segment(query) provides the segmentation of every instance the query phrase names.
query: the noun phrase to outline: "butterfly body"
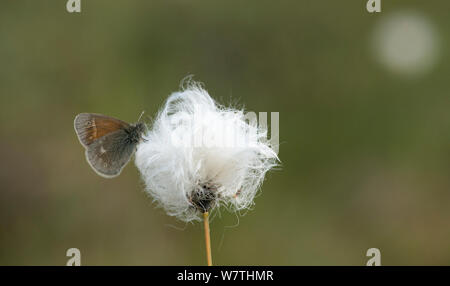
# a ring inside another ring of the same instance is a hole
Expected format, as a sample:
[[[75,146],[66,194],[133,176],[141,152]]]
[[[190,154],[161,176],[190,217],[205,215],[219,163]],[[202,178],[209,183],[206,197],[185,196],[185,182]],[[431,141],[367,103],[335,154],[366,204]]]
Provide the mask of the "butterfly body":
[[[86,113],[81,113],[76,116],[74,122],[74,128],[80,142],[86,149],[86,158],[91,167],[101,176],[108,178],[115,177],[119,175],[125,165],[128,163],[136,149],[137,144],[142,140],[142,136],[145,130],[145,124],[140,122],[134,124],[130,124],[121,120],[100,114]]]

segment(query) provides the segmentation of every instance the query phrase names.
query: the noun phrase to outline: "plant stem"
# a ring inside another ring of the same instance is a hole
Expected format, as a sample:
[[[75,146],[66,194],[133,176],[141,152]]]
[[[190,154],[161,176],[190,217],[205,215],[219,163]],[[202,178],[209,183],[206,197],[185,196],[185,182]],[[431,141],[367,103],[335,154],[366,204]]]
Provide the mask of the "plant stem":
[[[206,248],[207,262],[208,266],[212,266],[212,262],[211,247],[210,238],[209,219],[209,215],[208,211],[203,213],[204,223],[205,238]]]

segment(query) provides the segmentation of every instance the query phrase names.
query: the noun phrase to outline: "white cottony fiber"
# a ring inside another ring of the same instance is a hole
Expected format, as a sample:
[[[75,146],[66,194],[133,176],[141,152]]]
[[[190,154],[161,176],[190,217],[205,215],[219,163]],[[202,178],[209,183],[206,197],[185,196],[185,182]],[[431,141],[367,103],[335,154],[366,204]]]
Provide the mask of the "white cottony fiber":
[[[152,127],[144,136],[144,140],[137,147],[135,163],[140,172],[148,193],[168,214],[187,222],[201,219],[201,210],[195,202],[206,202],[202,199],[209,198],[210,204],[206,210],[211,211],[215,208],[224,205],[235,211],[246,209],[253,205],[254,198],[264,179],[266,172],[278,164],[278,158],[267,139],[267,131],[257,127],[257,123],[247,119],[243,111],[218,105],[199,84],[191,82],[183,89],[170,95],[154,122]]]

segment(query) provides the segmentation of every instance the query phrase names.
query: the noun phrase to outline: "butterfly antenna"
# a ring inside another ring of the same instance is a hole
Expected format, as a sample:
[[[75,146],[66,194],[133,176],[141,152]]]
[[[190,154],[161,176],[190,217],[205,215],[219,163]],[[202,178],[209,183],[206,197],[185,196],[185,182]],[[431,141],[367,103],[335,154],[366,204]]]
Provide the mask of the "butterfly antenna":
[[[138,119],[138,121],[139,123],[141,119],[145,112],[145,111],[146,110],[142,111]]]

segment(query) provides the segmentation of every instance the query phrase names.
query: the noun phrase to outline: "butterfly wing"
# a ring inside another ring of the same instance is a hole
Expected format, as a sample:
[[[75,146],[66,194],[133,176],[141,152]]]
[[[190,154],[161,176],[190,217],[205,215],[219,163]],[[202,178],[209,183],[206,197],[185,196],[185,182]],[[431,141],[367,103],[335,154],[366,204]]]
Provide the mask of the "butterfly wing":
[[[81,144],[86,148],[90,145],[96,140],[106,135],[119,130],[127,128],[131,125],[123,121],[107,116],[99,114],[87,113],[81,113],[76,116],[74,122],[74,127]]]
[[[86,149],[86,156],[87,160],[93,169],[101,176],[108,178],[116,177],[120,174],[123,168],[129,161],[135,150],[137,143],[129,142],[128,134],[123,128],[112,133],[102,136],[90,144]]]

